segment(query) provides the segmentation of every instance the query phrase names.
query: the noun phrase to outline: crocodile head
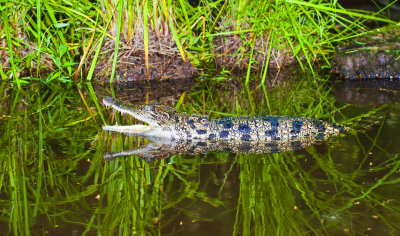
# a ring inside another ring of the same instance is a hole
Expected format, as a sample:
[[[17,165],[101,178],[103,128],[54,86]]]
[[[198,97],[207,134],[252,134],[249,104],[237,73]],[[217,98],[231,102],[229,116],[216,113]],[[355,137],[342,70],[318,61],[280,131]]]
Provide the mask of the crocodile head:
[[[171,132],[169,128],[171,127],[175,120],[175,115],[178,114],[176,110],[172,108],[166,106],[154,104],[148,105],[135,106],[125,102],[119,101],[111,97],[105,97],[103,100],[103,104],[107,107],[112,107],[113,109],[118,111],[122,114],[128,114],[133,117],[147,124],[147,125],[142,124],[126,126],[117,125],[109,126],[107,125],[103,126],[103,130],[118,132],[128,134],[133,134],[142,136],[148,138],[156,137],[157,138],[166,138],[171,136]]]

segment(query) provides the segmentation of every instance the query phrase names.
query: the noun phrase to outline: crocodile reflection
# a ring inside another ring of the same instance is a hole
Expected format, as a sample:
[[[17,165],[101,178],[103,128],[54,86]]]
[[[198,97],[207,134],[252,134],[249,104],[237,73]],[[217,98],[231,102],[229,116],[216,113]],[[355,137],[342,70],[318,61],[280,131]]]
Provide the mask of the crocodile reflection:
[[[149,143],[128,151],[124,151],[112,153],[106,153],[104,156],[105,160],[111,161],[118,157],[135,155],[143,159],[147,162],[152,162],[159,159],[167,158],[173,155],[187,155],[206,154],[210,152],[222,152],[246,154],[264,154],[291,151],[303,148],[320,142],[315,139],[309,138],[296,141],[287,141],[254,142],[235,140],[228,141],[224,140],[215,141],[205,140],[171,140],[167,139],[151,140]]]
[[[139,106],[135,106],[108,97],[103,99],[104,106],[110,106],[114,109],[124,114],[128,114],[149,125],[142,124],[126,126],[117,125],[109,126],[103,126],[103,130],[137,135],[149,139],[151,143],[130,151],[111,154],[106,154],[105,158],[109,160],[122,155],[137,155],[148,161],[176,154],[192,154],[205,153],[213,151],[219,151],[241,153],[268,153],[281,152],[299,149],[316,143],[325,141],[330,137],[337,135],[347,129],[343,126],[309,118],[289,116],[269,116],[265,115],[230,117],[211,119],[207,116],[201,116],[196,114],[188,115],[169,107],[155,104]]]

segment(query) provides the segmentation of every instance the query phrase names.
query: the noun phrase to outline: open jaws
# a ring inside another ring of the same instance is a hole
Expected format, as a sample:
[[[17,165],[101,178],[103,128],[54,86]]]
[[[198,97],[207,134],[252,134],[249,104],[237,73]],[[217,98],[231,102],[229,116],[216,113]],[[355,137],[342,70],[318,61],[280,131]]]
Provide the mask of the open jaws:
[[[147,125],[143,124],[131,125],[124,126],[116,124],[117,125],[104,125],[103,130],[123,133],[128,134],[140,134],[148,132],[152,130],[152,126],[158,126],[158,124],[147,117],[143,108],[135,107],[129,104],[124,102],[118,101],[111,97],[105,97],[103,100],[103,104],[107,107],[111,107],[115,110],[122,114],[128,114],[140,121],[147,123]]]

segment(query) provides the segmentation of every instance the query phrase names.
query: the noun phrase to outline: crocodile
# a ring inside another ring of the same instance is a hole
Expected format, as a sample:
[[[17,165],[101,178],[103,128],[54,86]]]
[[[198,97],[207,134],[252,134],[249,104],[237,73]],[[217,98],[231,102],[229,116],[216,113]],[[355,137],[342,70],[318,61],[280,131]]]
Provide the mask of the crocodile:
[[[115,99],[111,97],[104,97],[103,104],[107,107],[111,107],[123,114],[127,114],[149,125],[141,124],[124,126],[120,125],[104,125],[102,130],[117,132],[132,135],[138,135],[149,140],[154,143],[140,150],[150,150],[153,152],[168,146],[171,154],[179,154],[184,153],[185,148],[176,148],[185,142],[187,149],[195,149],[194,145],[189,143],[195,143],[199,147],[203,146],[202,150],[213,151],[219,150],[214,145],[224,146],[222,149],[233,151],[236,150],[244,150],[239,146],[254,146],[260,148],[245,148],[246,153],[267,153],[292,150],[305,147],[315,143],[325,141],[330,137],[337,135],[343,132],[347,129],[345,126],[309,118],[293,116],[279,116],[265,115],[245,116],[227,117],[212,119],[205,115],[179,113],[176,109],[167,106],[156,104],[151,104],[136,106]],[[109,157],[118,156],[117,154],[110,154]],[[131,152],[132,155],[138,155],[138,149],[135,154]]]

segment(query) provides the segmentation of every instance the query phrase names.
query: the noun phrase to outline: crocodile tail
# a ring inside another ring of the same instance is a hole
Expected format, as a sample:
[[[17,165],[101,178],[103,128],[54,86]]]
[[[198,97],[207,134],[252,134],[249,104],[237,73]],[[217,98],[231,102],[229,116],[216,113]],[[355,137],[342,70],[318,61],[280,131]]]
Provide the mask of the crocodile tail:
[[[385,121],[386,117],[386,113],[385,112],[381,112],[378,110],[376,110],[364,116],[361,116],[351,120],[347,121],[351,126],[352,127],[347,126],[343,126],[346,128],[345,129],[344,131],[350,134],[355,135],[362,133],[375,127],[381,124]]]

